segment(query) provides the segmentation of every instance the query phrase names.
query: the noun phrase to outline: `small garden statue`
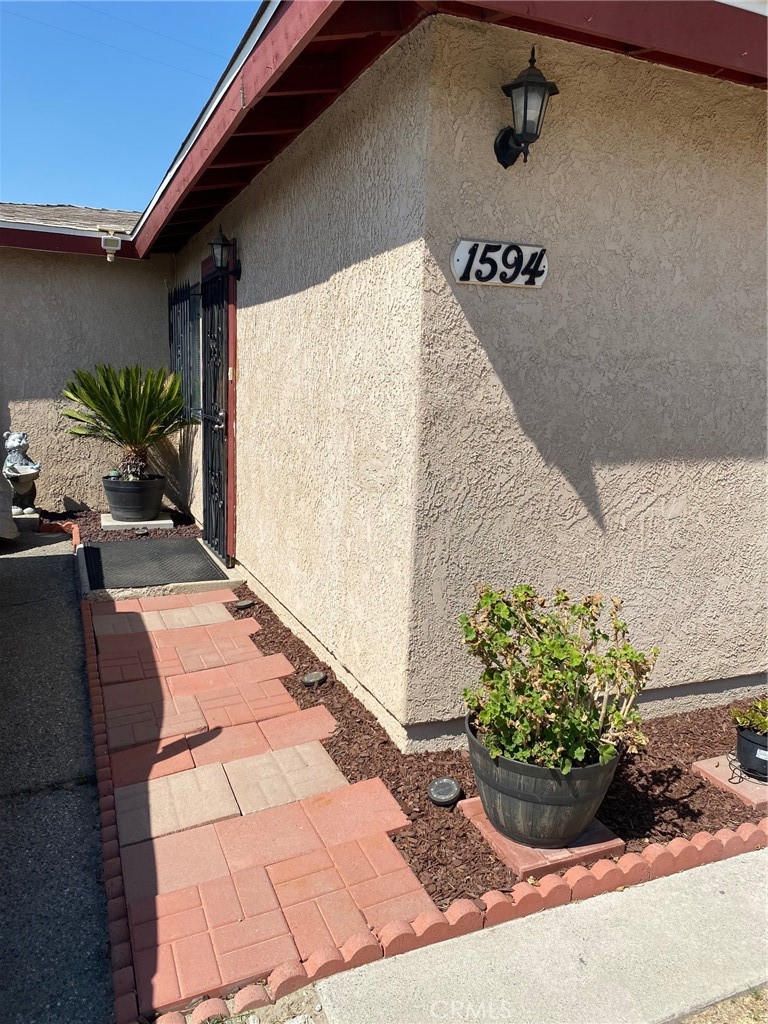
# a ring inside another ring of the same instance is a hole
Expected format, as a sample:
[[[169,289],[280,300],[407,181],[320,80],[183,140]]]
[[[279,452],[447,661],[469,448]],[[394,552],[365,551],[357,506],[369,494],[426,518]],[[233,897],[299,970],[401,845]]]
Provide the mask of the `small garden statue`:
[[[36,482],[41,468],[41,463],[32,461],[27,455],[29,445],[27,433],[6,431],[4,436],[7,455],[3,466],[2,475],[13,487],[12,514],[16,516],[35,512]]]

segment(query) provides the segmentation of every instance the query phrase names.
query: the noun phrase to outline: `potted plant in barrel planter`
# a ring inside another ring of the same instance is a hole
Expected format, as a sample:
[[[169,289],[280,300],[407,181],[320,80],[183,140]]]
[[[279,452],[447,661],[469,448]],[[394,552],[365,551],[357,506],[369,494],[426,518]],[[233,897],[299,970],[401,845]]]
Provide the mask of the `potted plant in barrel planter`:
[[[492,825],[509,838],[535,847],[560,848],[570,845],[590,824],[612,781],[622,751],[634,751],[646,742],[635,703],[659,654],[655,648],[648,654],[636,650],[629,642],[626,623],[620,618],[621,601],[613,598],[607,615],[600,594],[574,601],[560,589],[551,601],[538,595],[532,586],[520,585],[507,592],[483,587],[473,613],[461,617],[465,645],[484,665],[479,686],[463,693],[468,710],[465,722],[471,760],[482,804]]]
[[[745,709],[732,708],[730,714],[737,727],[736,754],[738,761],[745,774],[762,781],[768,782],[768,698],[757,699]]]
[[[119,470],[102,478],[110,512],[116,521],[133,522],[156,519],[161,508],[166,478],[150,471],[150,450],[161,441],[175,434],[191,422],[184,416],[180,376],[165,369],[144,369],[139,366],[118,368],[108,365],[98,365],[93,372],[77,370],[62,392],[63,397],[76,403],[79,408],[64,408],[63,415],[77,423],[70,430],[76,436],[97,438],[122,448],[122,458]]]

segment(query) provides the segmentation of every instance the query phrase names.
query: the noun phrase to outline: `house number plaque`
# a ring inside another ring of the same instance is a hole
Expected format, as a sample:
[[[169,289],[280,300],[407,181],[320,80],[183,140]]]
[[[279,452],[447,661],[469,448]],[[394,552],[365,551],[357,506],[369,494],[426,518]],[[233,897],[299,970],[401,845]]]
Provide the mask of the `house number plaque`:
[[[478,240],[459,240],[453,250],[451,260],[452,272],[458,284],[477,284],[540,288],[547,276],[548,266],[545,247],[504,242],[494,242]]]

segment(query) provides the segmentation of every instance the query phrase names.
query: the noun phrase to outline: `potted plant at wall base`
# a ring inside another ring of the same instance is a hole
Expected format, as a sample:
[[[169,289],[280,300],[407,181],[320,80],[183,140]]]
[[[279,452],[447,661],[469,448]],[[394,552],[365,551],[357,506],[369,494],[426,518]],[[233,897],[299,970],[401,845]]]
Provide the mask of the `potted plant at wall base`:
[[[62,392],[63,397],[77,404],[78,408],[64,408],[63,415],[77,423],[70,428],[73,435],[104,440],[122,449],[122,458],[118,473],[112,472],[102,478],[111,515],[116,521],[133,522],[156,519],[161,508],[166,478],[150,471],[150,451],[161,441],[172,436],[190,423],[184,414],[180,376],[165,369],[144,369],[139,366],[116,368],[110,365],[98,365],[94,372],[77,370]]]
[[[610,786],[622,751],[635,752],[645,741],[635,703],[657,658],[658,649],[643,654],[629,643],[626,623],[620,618],[621,600],[613,599],[606,619],[603,599],[598,594],[575,601],[562,589],[551,600],[538,596],[533,587],[521,584],[509,592],[483,587],[473,613],[461,617],[465,646],[484,664],[479,686],[463,692],[468,711],[465,721],[471,761],[484,811],[495,828],[510,839],[535,847],[562,848],[572,844],[591,822]]]
[[[746,709],[731,708],[731,716],[737,727],[736,754],[740,766],[745,774],[760,781],[768,782],[768,698],[754,700]]]

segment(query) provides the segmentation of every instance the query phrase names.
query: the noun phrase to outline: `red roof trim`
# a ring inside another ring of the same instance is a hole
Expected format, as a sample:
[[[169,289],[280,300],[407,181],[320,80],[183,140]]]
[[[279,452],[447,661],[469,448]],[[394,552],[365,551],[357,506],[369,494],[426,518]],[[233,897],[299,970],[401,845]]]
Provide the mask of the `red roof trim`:
[[[343,0],[289,0],[268,27],[264,35],[247,59],[238,76],[201,132],[180,168],[143,225],[136,239],[137,252],[142,257],[148,252],[157,236],[190,187],[223,146],[257,100],[305,48],[340,6]]]
[[[685,0],[598,2],[594,0],[462,0],[462,5],[534,22],[622,43],[622,48],[631,56],[634,48],[653,51],[661,62],[666,53],[678,58],[674,66],[689,60],[700,65],[711,65],[713,72],[722,67],[764,79],[768,73],[767,22],[763,15],[710,0],[696,3]]]
[[[445,13],[562,39],[750,86],[765,87],[768,59],[765,43],[766,21],[760,14],[708,0],[475,0],[291,0],[284,0],[234,82],[193,144],[180,167],[143,222],[135,240],[139,257],[155,249],[177,251],[243,189],[252,179],[397,38],[429,14]],[[271,132],[276,97],[303,96],[296,115]],[[337,40],[351,40],[342,53],[315,52],[294,63],[314,39],[322,49]],[[212,194],[200,201],[198,190],[212,190]],[[268,92],[267,107],[259,104]]]
[[[20,228],[0,228],[0,247],[50,252],[97,256],[106,259],[106,252],[101,245],[101,236],[97,237],[26,229]],[[122,245],[115,259],[139,259],[134,242],[122,238]]]

